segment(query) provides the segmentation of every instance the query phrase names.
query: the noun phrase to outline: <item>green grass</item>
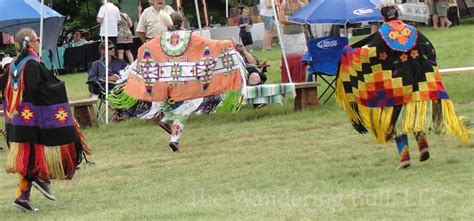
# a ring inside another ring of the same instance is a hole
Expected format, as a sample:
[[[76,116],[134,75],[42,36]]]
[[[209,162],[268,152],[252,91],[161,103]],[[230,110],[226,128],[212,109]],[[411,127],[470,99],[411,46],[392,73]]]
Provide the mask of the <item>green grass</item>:
[[[236,114],[219,113],[208,116],[193,116],[189,119],[181,142],[182,152],[178,154],[172,153],[167,146],[169,138],[159,127],[139,120],[132,120],[84,130],[94,155],[90,158],[97,163],[93,166],[82,165],[74,180],[69,182],[53,181],[53,190],[58,198],[57,202],[50,202],[33,189],[33,203],[42,210],[36,214],[24,214],[12,208],[17,176],[0,172],[0,220],[238,220],[471,220],[474,215],[474,163],[474,142],[463,145],[455,138],[430,134],[428,138],[431,149],[432,158],[427,162],[419,163],[415,142],[411,136],[412,167],[403,171],[395,170],[398,160],[394,144],[376,144],[371,136],[357,134],[351,127],[344,112],[331,100],[328,104],[317,109],[294,113],[291,104],[268,106],[257,110],[246,108]],[[435,32],[427,28],[421,28],[437,48],[441,68],[472,65],[474,47],[469,38],[463,38],[461,43],[453,41],[461,36],[473,36],[474,24]],[[460,114],[474,120],[474,87],[470,86],[474,79],[474,74],[443,76],[444,83]],[[70,99],[77,99],[86,97],[85,73],[61,76],[67,83]],[[279,82],[279,55],[276,49],[271,53],[258,53],[259,57],[266,58],[271,63],[270,82]],[[4,163],[6,150],[0,153],[0,164]]]

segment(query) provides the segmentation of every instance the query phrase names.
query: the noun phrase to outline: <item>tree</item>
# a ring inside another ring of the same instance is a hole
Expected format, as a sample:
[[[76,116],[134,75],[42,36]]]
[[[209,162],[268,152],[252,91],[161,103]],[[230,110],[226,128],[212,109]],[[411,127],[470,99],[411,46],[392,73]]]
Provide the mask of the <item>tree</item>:
[[[69,33],[79,29],[91,29],[91,35],[96,36],[99,30],[97,28],[93,28],[97,26],[96,18],[98,10],[102,4],[102,0],[45,0],[45,4],[47,4],[55,10],[66,17],[65,21],[64,26],[65,33]]]

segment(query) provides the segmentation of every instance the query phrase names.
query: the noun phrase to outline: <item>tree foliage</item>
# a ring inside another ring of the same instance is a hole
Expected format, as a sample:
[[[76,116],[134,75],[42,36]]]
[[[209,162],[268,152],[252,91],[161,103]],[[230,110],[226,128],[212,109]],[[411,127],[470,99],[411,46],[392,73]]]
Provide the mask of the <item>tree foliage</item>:
[[[96,16],[98,10],[102,4],[102,0],[45,0],[45,4],[47,4],[54,9],[66,17],[64,25],[65,33],[68,33],[78,29],[91,29],[91,32],[94,34],[98,33],[98,29],[93,27],[97,27]]]
[[[97,36],[99,29],[93,27],[97,27],[96,17],[98,11],[104,0],[45,0],[45,3],[66,17],[66,20],[64,25],[66,34],[78,29],[91,29],[91,36]],[[208,14],[211,23],[226,24],[225,11],[225,4],[226,0],[207,0]],[[183,1],[183,9],[187,19],[191,24],[192,26],[197,27],[197,18],[194,3],[192,0]],[[229,7],[236,7],[245,5],[248,6],[253,6],[258,4],[260,0],[229,0]],[[198,0],[200,10],[202,8],[202,0]],[[118,4],[120,0],[115,0],[111,2]],[[121,0],[123,1],[137,1],[135,0]],[[175,6],[175,1],[170,5]],[[166,2],[169,4],[170,0]],[[201,10],[201,17],[203,16]]]

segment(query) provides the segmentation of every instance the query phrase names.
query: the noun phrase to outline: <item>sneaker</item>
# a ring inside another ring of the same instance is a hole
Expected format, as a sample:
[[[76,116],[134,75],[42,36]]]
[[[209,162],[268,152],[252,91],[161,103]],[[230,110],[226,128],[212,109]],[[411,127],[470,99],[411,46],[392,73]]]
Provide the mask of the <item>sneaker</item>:
[[[48,199],[53,201],[57,199],[55,197],[52,193],[49,187],[49,183],[42,181],[41,181],[38,179],[34,181],[33,180],[32,185],[39,191]]]
[[[179,152],[179,144],[175,142],[171,142],[170,141],[169,146],[172,150],[174,152]]]
[[[13,206],[23,211],[24,212],[36,212],[40,209],[34,208],[32,207],[31,202],[32,201],[26,200],[28,201],[24,201],[17,199],[16,199],[13,204]]]
[[[171,127],[167,124],[163,122],[160,121],[159,124],[159,126],[169,134],[173,133],[172,132]]]

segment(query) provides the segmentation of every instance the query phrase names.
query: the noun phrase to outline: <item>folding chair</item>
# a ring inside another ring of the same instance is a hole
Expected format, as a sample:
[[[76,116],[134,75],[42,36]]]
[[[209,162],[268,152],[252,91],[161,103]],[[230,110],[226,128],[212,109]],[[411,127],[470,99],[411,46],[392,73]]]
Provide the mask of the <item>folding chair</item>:
[[[308,53],[304,56],[302,60],[309,62],[309,68],[308,81],[313,81],[313,75],[316,75],[316,82],[318,76],[328,85],[322,93],[320,94],[319,99],[321,100],[326,93],[330,91],[330,93],[322,104],[326,104],[329,99],[334,95],[335,91],[335,83],[339,64],[341,55],[343,51],[344,47],[348,45],[348,39],[344,37],[334,36],[330,36],[326,37],[317,38],[308,42]],[[326,77],[333,77],[333,79],[329,79]]]
[[[106,102],[106,94],[104,86],[100,82],[96,81],[97,82],[87,82],[87,83],[89,87],[90,96],[92,97],[96,96],[98,100],[98,101],[95,106],[96,111],[97,115],[97,119],[102,121],[105,122]],[[110,111],[109,112],[109,121],[114,119],[115,112],[113,108],[108,107]]]

